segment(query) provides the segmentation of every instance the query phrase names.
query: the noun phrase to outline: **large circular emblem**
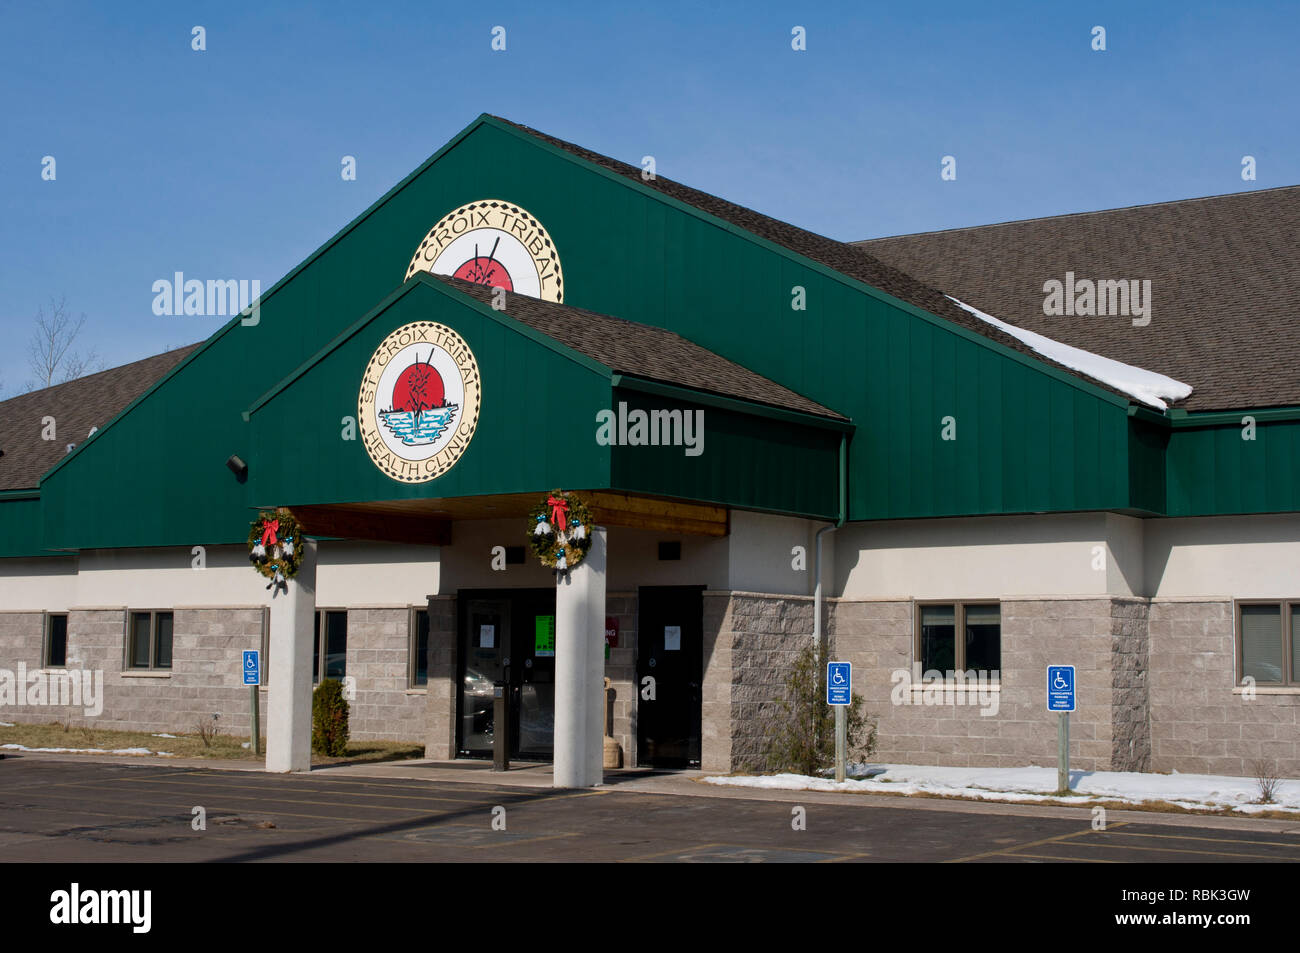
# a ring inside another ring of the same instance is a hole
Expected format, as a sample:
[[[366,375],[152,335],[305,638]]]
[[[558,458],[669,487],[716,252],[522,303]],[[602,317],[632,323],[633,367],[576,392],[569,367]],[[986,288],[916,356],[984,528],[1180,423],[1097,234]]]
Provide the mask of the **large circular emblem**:
[[[484,200],[470,203],[449,213],[430,230],[413,257],[406,273],[407,279],[421,270],[462,279],[558,303],[563,301],[562,271],[558,253],[550,237],[535,217],[516,205],[500,200]]]
[[[372,461],[391,478],[411,484],[432,481],[452,467],[472,440],[480,413],[481,383],[477,361],[465,341],[451,327],[424,321],[405,325],[389,334],[374,352],[366,368],[359,393],[358,420],[364,445]]]

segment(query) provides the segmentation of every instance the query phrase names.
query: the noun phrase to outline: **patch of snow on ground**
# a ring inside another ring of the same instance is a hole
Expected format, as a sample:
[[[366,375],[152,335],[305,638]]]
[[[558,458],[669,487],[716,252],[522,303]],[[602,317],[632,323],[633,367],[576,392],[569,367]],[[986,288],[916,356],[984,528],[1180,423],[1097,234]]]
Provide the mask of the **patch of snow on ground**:
[[[0,721],[0,727],[14,727],[17,726],[13,723],[4,722]]]
[[[147,748],[137,747],[118,749],[82,749],[49,747],[39,748],[33,748],[14,743],[0,744],[0,748],[36,753],[90,753],[120,755],[148,755],[173,756],[165,752],[154,752]]]
[[[1184,400],[1194,390],[1191,386],[1155,372],[1127,364],[1086,351],[1004,322],[951,296],[946,296],[957,305],[981,320],[997,327],[1015,337],[1035,351],[1062,365],[1084,374],[1153,407],[1165,411],[1168,401]]]
[[[151,737],[166,738],[173,739],[179,737],[175,735],[168,733],[154,733]]]
[[[1056,800],[1056,768],[973,768],[897,765],[853,765],[850,779],[840,784],[829,778],[786,774],[752,777],[709,777],[704,780],[712,784],[773,789],[866,793],[922,794],[1007,802],[1038,802]],[[1276,789],[1273,804],[1258,805],[1259,785],[1251,778],[1190,774],[1165,775],[1129,772],[1092,772],[1071,770],[1072,803],[1085,804],[1102,800],[1134,804],[1160,800],[1187,808],[1208,809],[1228,808],[1245,814],[1276,810],[1300,813],[1300,780],[1282,780]]]

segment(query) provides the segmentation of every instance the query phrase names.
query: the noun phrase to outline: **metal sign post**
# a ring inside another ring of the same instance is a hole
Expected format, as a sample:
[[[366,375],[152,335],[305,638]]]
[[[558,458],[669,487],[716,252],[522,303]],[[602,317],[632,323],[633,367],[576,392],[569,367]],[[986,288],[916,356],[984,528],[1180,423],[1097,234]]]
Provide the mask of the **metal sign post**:
[[[1058,717],[1058,793],[1064,793],[1069,791],[1069,712],[1061,712]]]
[[[835,780],[842,783],[846,777],[847,743],[846,735],[847,729],[845,709],[851,702],[851,662],[827,662],[826,703],[833,707],[835,716]]]
[[[1076,709],[1075,667],[1071,665],[1048,665],[1047,670],[1047,710],[1059,713],[1058,730],[1058,793],[1066,793],[1070,792],[1069,775],[1069,713]]]
[[[259,688],[261,680],[260,675],[260,652],[256,650],[243,651],[243,678],[244,684],[249,686],[250,694],[251,734],[251,747],[255,755],[260,755],[260,709]]]

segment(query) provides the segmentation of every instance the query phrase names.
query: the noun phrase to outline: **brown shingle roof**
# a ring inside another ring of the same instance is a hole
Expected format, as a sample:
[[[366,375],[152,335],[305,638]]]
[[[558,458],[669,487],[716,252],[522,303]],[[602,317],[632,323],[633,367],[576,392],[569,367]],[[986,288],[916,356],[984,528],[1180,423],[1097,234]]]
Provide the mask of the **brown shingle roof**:
[[[1009,323],[1078,347],[1170,376],[1193,386],[1193,394],[1178,406],[1197,411],[1300,405],[1300,376],[1294,364],[1300,348],[1300,186],[1273,189],[856,242],[856,246]],[[1067,270],[1080,279],[1150,279],[1153,304],[1149,325],[1136,328],[1127,317],[1048,316],[1043,313],[1045,281],[1064,281]]]
[[[848,418],[692,342],[671,331],[517,294],[506,293],[504,314],[619,373],[838,420]],[[437,274],[432,276],[485,304],[492,304],[493,288]]]
[[[841,242],[772,218],[661,176],[643,182],[641,168],[616,160],[495,115],[495,120],[542,140],[594,164],[655,190],[850,277],[861,281],[932,314],[1074,376],[1091,382],[1109,392],[1119,394],[1115,389],[1039,354],[1014,337],[980,320],[947,299],[945,293],[851,244]]]
[[[101,428],[199,345],[195,344],[0,402],[0,490],[35,488],[43,474],[58,463],[66,453],[68,443],[79,444],[87,438],[92,427]],[[42,440],[43,417],[54,417],[57,440]]]

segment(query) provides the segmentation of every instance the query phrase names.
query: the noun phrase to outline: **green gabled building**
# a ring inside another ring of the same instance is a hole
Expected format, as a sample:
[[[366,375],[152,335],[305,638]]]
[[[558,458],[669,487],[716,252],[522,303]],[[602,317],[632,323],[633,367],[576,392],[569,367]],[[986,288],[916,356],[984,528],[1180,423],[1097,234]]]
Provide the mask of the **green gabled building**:
[[[794,654],[814,640],[855,666],[855,685],[879,723],[879,760],[974,765],[1050,763],[1055,726],[1045,707],[1044,666],[1074,663],[1080,675],[1074,761],[1091,768],[1242,773],[1255,758],[1299,771],[1300,655],[1291,644],[1297,593],[1300,379],[1287,367],[1300,189],[1283,189],[849,244],[822,237],[495,117],[482,116],[205,343],[0,403],[0,666],[105,671],[104,726],[180,731],[213,714],[247,731],[241,651],[260,648],[269,659],[268,728],[273,768],[302,767],[302,703],[320,677],[347,678],[357,737],[421,738],[431,758],[490,756],[497,741],[492,686],[508,686],[511,754],[554,761],[568,784],[598,781],[603,676],[612,694],[610,731],[628,763],[726,770],[762,767],[767,724]],[[531,553],[536,508],[558,487],[590,511],[590,556],[558,578]],[[289,510],[313,540],[304,570],[281,592],[249,567],[250,522],[271,509]],[[1071,306],[1054,314],[1053,282]]]

